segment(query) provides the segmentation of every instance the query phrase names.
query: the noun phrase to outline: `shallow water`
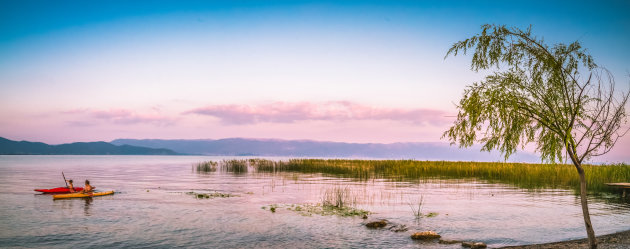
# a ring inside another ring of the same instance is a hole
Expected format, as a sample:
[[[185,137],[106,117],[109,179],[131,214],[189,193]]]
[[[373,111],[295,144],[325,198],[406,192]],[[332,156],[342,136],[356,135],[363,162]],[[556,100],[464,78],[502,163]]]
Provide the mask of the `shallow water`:
[[[387,180],[374,180],[363,182],[315,174],[283,173],[274,175],[258,173],[235,174],[226,172],[198,173],[193,171],[192,164],[207,160],[220,160],[220,157],[170,156],[0,156],[0,246],[5,247],[27,247],[65,248],[76,247],[106,248],[239,247],[255,248],[276,247],[294,248],[298,247],[437,248],[461,248],[460,244],[444,245],[431,242],[417,242],[408,238],[413,231],[434,230],[447,239],[483,241],[491,247],[537,243],[582,238],[586,236],[578,198],[569,190],[552,190],[528,191],[505,185],[471,181],[429,180],[414,182],[395,182]],[[320,203],[325,190],[337,187],[348,187],[356,199],[358,208],[371,211],[370,219],[386,219],[394,223],[408,226],[410,231],[397,233],[382,229],[367,229],[361,217],[305,216],[283,208],[292,204]],[[589,199],[593,223],[597,236],[630,229],[630,204],[618,202],[619,196]],[[34,193],[33,189],[64,186],[61,170],[79,186],[87,177],[99,191],[115,189],[116,195],[84,199],[52,200],[52,196]],[[231,198],[198,199],[185,193],[191,191],[205,193],[219,192],[239,195]],[[424,214],[435,212],[438,216],[415,219],[410,206],[422,197],[424,201],[422,210]],[[262,207],[278,203],[281,207],[274,213]]]

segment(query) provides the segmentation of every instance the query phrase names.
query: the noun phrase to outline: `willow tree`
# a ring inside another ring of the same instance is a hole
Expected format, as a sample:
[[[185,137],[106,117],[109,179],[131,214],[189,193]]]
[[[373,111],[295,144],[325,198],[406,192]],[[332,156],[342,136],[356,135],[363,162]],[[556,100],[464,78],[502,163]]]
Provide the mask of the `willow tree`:
[[[456,43],[451,47],[446,56],[473,51],[471,67],[473,71],[494,71],[484,79],[466,87],[463,97],[457,106],[458,112],[456,122],[442,135],[454,143],[466,148],[476,142],[481,142],[483,151],[498,150],[507,158],[530,143],[534,143],[544,162],[561,162],[568,157],[576,169],[580,180],[580,193],[582,210],[590,247],[595,249],[597,245],[588,209],[587,198],[587,186],[583,164],[592,157],[602,155],[610,151],[618,139],[626,133],[627,114],[625,108],[629,95],[615,90],[615,82],[610,73],[596,65],[593,59],[579,43],[546,45],[543,40],[532,35],[531,26],[526,30],[495,25],[483,25],[480,33],[470,38]]]

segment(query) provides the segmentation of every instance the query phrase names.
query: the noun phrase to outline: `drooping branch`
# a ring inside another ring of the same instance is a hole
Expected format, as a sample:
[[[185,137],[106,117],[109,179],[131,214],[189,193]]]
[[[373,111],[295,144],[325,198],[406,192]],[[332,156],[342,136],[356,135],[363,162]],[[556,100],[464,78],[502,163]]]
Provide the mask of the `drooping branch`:
[[[515,145],[532,142],[534,132],[539,134],[536,139],[544,158],[549,160],[562,159],[562,154],[558,150],[566,150],[567,154],[575,164],[580,164],[587,158],[609,151],[621,134],[616,133],[620,126],[621,121],[626,119],[625,106],[627,96],[618,103],[614,98],[614,87],[603,88],[599,77],[596,88],[592,87],[592,71],[598,67],[577,41],[568,45],[560,44],[549,47],[540,40],[531,35],[531,27],[525,31],[515,28],[509,29],[504,26],[484,25],[480,34],[454,44],[445,56],[456,55],[460,52],[467,53],[468,49],[474,49],[472,60],[471,69],[476,70],[507,66],[509,70],[489,76],[483,81],[470,87],[458,107],[460,113],[454,126],[444,133],[443,137],[449,137],[452,142],[459,142],[461,146],[470,146],[475,141],[483,142],[483,150],[499,149],[507,156],[514,152]],[[580,83],[580,70],[585,70],[589,73],[587,80]],[[486,127],[482,137],[478,138],[474,131],[479,131],[482,127]]]

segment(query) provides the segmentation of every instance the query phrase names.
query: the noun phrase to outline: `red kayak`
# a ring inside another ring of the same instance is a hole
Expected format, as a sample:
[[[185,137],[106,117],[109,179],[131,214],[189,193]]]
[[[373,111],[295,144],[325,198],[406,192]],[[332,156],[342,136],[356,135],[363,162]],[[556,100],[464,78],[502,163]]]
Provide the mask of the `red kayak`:
[[[45,189],[37,189],[33,190],[36,191],[46,193],[70,193],[70,192],[69,188],[63,187],[57,187],[59,188]],[[76,187],[73,189],[77,192],[82,190],[84,189],[80,187]]]

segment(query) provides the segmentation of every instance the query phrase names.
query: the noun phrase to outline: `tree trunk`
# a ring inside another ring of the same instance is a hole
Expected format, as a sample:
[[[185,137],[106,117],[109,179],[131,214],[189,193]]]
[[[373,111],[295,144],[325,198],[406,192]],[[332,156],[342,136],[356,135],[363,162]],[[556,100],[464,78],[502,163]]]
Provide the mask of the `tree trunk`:
[[[588,207],[587,198],[587,189],[585,177],[585,173],[581,165],[576,165],[580,178],[580,191],[581,205],[585,224],[588,237],[589,245],[591,249],[597,249],[597,243],[591,221]]]

